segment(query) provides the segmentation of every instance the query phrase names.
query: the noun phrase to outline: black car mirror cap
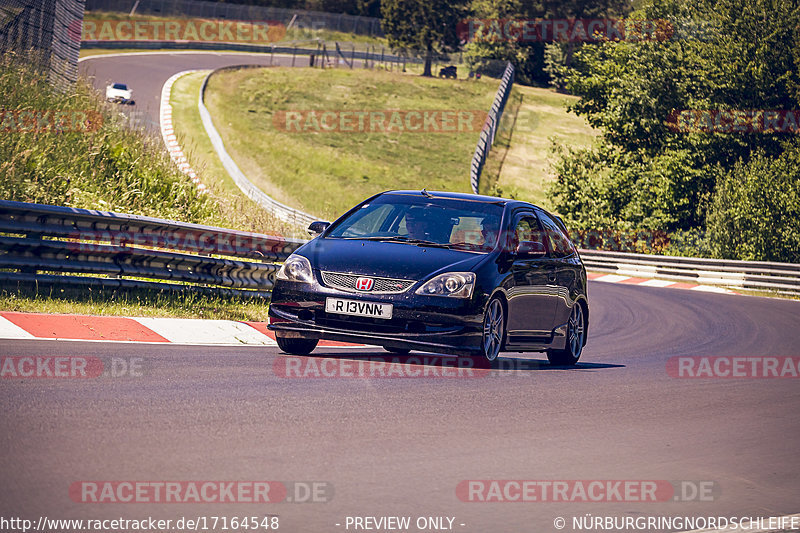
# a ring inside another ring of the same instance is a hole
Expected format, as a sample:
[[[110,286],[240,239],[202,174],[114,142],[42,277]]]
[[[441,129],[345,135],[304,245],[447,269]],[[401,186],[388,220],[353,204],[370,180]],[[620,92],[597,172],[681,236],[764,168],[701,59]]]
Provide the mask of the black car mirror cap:
[[[546,256],[546,248],[542,242],[532,241],[521,241],[518,246],[516,252],[518,258],[536,258]]]
[[[318,235],[322,233],[329,227],[331,223],[326,221],[314,221],[308,226],[307,230],[310,234],[314,235]]]

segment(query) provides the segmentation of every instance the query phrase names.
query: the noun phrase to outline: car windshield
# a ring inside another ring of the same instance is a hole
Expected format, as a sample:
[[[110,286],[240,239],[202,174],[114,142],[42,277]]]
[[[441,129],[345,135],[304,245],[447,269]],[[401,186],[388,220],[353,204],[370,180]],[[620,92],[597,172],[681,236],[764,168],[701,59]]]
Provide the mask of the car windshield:
[[[493,249],[497,243],[503,210],[503,202],[479,201],[402,194],[384,194],[364,204],[344,218],[335,223],[327,234],[325,238],[356,239],[398,242],[422,246],[444,247],[484,253]]]
[[[126,84],[116,83],[113,86],[114,89],[123,90],[127,90],[127,86]]]

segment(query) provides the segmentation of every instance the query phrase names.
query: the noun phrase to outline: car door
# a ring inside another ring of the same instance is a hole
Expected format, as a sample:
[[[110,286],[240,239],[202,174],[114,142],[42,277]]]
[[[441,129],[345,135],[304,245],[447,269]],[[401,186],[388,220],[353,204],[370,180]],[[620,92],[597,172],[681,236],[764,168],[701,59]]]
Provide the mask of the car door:
[[[569,238],[555,220],[546,213],[541,211],[537,211],[538,218],[544,231],[549,256],[553,274],[551,281],[555,290],[554,307],[554,328],[566,323],[574,303],[573,299],[579,280],[581,269],[576,250]]]
[[[552,280],[554,275],[553,267],[549,257],[519,257],[514,253],[519,242],[524,241],[542,242],[544,234],[535,215],[531,212],[519,215],[513,231],[510,235],[508,244],[513,262],[510,269],[512,286],[507,288],[506,292],[509,308],[507,329],[508,337],[508,344],[522,344],[539,341],[544,337],[550,337],[555,311],[555,293]]]

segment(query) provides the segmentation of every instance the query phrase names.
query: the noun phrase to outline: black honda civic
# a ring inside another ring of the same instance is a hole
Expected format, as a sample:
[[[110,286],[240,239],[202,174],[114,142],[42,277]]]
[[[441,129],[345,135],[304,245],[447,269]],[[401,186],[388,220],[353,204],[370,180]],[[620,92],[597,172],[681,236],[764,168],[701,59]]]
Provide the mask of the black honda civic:
[[[587,283],[585,268],[560,219],[531,204],[520,201],[458,193],[422,191],[388,191],[369,198],[332,223],[314,221],[308,230],[318,236],[295,251],[278,271],[269,310],[270,324],[280,349],[291,354],[309,354],[321,339],[378,345],[395,354],[413,350],[483,357],[493,361],[501,351],[514,352],[545,351],[552,364],[569,365],[577,363],[586,341],[588,318]]]

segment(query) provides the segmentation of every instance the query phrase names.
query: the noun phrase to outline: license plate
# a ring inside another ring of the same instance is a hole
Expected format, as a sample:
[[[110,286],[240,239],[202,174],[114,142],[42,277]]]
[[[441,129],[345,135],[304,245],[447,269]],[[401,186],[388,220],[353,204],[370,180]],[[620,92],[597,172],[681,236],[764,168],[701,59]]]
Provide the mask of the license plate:
[[[325,311],[329,313],[385,319],[392,319],[393,304],[387,304],[335,298],[326,298]]]

